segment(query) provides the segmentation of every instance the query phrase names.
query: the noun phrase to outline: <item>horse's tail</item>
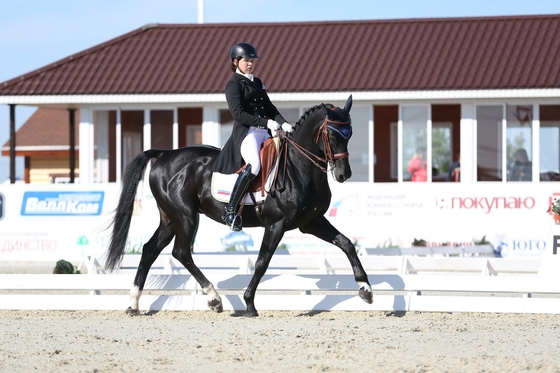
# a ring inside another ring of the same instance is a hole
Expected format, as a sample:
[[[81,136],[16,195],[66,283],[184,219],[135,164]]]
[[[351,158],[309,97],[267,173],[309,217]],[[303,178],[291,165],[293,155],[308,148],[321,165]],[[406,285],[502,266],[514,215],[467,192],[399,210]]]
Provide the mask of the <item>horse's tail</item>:
[[[131,161],[127,166],[124,173],[121,184],[121,192],[113,220],[112,224],[113,228],[110,240],[105,268],[110,271],[114,270],[122,260],[124,253],[129,230],[134,206],[134,202],[138,186],[143,177],[147,165],[151,159],[159,157],[164,151],[152,149],[142,152]]]

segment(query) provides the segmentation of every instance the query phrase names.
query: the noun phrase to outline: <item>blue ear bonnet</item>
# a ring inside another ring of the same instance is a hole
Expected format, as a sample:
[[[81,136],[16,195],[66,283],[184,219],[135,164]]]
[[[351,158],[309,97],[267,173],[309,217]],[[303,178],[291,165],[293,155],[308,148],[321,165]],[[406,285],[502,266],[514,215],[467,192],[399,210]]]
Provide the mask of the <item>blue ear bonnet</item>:
[[[350,115],[349,113],[352,106],[352,95],[350,95],[346,103],[344,108],[336,107],[332,107],[332,105],[328,105],[332,108],[329,109],[325,104],[321,104],[322,107],[327,120],[327,126],[330,130],[334,131],[345,140],[349,139],[352,135],[352,129]]]
[[[352,135],[353,131],[352,130],[351,121],[347,122],[349,123],[342,124],[338,124],[328,123],[327,127],[331,130],[334,131],[344,139],[349,139]]]

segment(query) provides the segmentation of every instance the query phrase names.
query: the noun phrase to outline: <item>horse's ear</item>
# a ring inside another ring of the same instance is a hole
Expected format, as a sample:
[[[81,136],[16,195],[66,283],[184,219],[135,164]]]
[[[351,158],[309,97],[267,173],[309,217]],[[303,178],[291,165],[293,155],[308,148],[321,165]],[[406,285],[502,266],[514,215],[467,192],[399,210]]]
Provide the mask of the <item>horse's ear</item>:
[[[322,103],[321,102],[321,106],[326,117],[328,117],[329,109]]]
[[[344,111],[347,113],[349,113],[352,106],[353,99],[351,94],[348,98],[344,107]]]

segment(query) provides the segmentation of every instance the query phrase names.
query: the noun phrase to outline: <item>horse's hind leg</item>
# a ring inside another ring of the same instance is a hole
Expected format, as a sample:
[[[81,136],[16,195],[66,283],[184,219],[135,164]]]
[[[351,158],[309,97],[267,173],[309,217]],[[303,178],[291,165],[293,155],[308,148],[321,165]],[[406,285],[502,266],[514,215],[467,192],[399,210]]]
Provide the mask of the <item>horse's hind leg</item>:
[[[195,264],[192,255],[191,248],[198,228],[199,218],[197,212],[191,216],[184,216],[181,221],[182,222],[181,227],[177,227],[175,243],[172,253],[177,260],[182,263],[199,284],[208,298],[207,301],[208,307],[212,310],[218,313],[223,312],[223,306],[221,298],[210,281],[206,277]]]
[[[372,289],[365,271],[358,257],[355,247],[349,239],[338,231],[324,216],[321,216],[312,222],[300,228],[303,233],[308,233],[313,235],[340,248],[346,255],[351,265],[354,275],[356,281],[360,287],[358,295],[367,303],[373,303],[373,296]]]
[[[139,311],[139,300],[142,293],[149,270],[161,252],[170,242],[173,238],[175,234],[174,230],[170,223],[162,220],[158,228],[148,242],[143,247],[141,258],[136,274],[130,294],[130,305],[126,312],[130,315],[137,315]]]

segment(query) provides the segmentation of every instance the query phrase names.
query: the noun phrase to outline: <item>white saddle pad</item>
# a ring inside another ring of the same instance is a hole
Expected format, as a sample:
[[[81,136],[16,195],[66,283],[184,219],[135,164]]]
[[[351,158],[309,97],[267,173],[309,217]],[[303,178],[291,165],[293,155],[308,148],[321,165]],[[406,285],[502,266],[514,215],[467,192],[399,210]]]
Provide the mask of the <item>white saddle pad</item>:
[[[222,174],[217,172],[213,172],[211,186],[211,190],[213,197],[219,201],[227,203],[229,200],[231,192],[239,174]],[[253,194],[256,202],[264,201],[270,189],[274,172],[277,165],[275,165],[269,177],[265,186],[265,192],[264,197],[260,191]],[[248,193],[245,199],[245,205],[252,205],[253,201]]]
[[[236,180],[237,180],[238,174],[223,174],[213,171],[211,185],[211,190],[213,197],[219,201],[227,203],[229,201],[230,195]],[[264,187],[265,192],[264,197],[260,191],[253,194],[256,202],[260,202],[265,200],[273,182],[274,175],[278,166],[279,158],[277,157],[274,165]],[[252,205],[253,201],[251,197],[248,193],[245,199],[245,204]],[[279,146],[279,141],[277,136],[274,140],[277,151]],[[261,177],[259,174],[257,177]]]

